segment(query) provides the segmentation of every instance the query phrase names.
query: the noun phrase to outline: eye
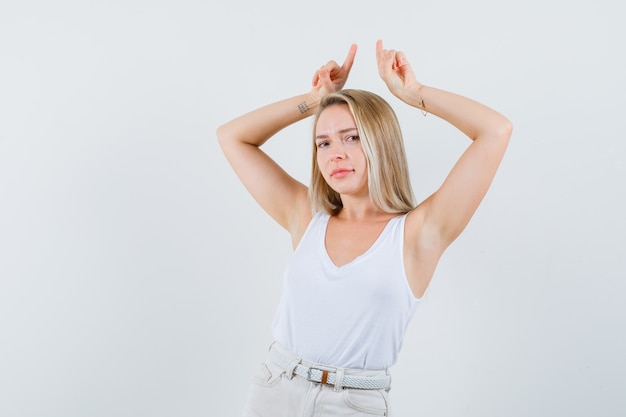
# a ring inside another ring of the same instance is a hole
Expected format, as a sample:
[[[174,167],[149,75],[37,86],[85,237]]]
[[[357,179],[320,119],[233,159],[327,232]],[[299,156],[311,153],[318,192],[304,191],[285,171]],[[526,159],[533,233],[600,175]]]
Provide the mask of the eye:
[[[346,139],[347,142],[352,142],[360,140],[360,137],[357,135],[350,135],[352,136],[348,136]]]
[[[327,146],[328,146],[328,142],[326,141],[320,141],[317,143],[317,147],[319,148],[323,148]]]

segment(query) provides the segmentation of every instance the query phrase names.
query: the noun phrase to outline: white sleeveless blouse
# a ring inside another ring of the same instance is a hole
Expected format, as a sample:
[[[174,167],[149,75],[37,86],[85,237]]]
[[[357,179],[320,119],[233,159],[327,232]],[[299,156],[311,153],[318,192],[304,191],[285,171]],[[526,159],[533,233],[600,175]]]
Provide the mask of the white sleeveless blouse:
[[[412,318],[420,300],[413,295],[407,281],[403,259],[403,247],[405,215],[392,218],[372,246],[363,254],[344,266],[339,267],[334,264],[327,253],[324,240],[327,226],[330,216],[324,213],[316,213],[294,252],[285,272],[282,296],[272,327],[274,339],[301,358],[311,362],[336,367],[360,369],[386,369],[395,364],[408,324]]]

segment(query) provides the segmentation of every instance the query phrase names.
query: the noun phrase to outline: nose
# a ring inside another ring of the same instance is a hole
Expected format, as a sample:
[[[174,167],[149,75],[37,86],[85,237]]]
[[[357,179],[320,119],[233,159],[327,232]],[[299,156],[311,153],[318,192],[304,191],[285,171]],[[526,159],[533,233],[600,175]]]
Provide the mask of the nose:
[[[336,152],[331,155],[331,162],[334,162],[346,159],[346,154],[343,152]]]
[[[345,153],[341,152],[334,152],[331,156],[331,161],[333,161],[345,159]]]
[[[345,151],[342,146],[336,146],[332,153],[330,156],[331,163],[332,162],[338,161],[346,159],[347,156]]]

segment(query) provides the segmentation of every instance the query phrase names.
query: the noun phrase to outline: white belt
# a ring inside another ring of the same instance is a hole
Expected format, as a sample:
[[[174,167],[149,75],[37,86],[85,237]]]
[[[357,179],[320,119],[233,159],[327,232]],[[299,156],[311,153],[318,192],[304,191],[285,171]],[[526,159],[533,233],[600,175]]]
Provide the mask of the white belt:
[[[335,372],[313,367],[309,367],[299,363],[293,367],[294,359],[301,363],[300,359],[288,357],[276,349],[270,349],[270,360],[285,369],[293,368],[293,373],[305,378],[309,381],[323,384],[336,385],[338,379],[341,379],[340,383],[341,387],[361,389],[388,389],[390,386],[391,378],[389,374],[385,372],[375,376],[351,375],[345,374],[345,370],[339,369]],[[338,374],[341,374],[342,378],[338,378]]]

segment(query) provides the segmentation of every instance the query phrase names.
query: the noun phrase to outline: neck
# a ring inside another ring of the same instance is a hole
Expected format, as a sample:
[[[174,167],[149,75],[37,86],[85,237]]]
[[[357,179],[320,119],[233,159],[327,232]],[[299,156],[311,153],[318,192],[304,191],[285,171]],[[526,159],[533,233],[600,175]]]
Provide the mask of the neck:
[[[340,219],[351,221],[374,221],[385,220],[393,216],[393,214],[387,213],[375,207],[369,199],[356,199],[342,196],[342,200],[343,206],[340,212],[335,216]]]

